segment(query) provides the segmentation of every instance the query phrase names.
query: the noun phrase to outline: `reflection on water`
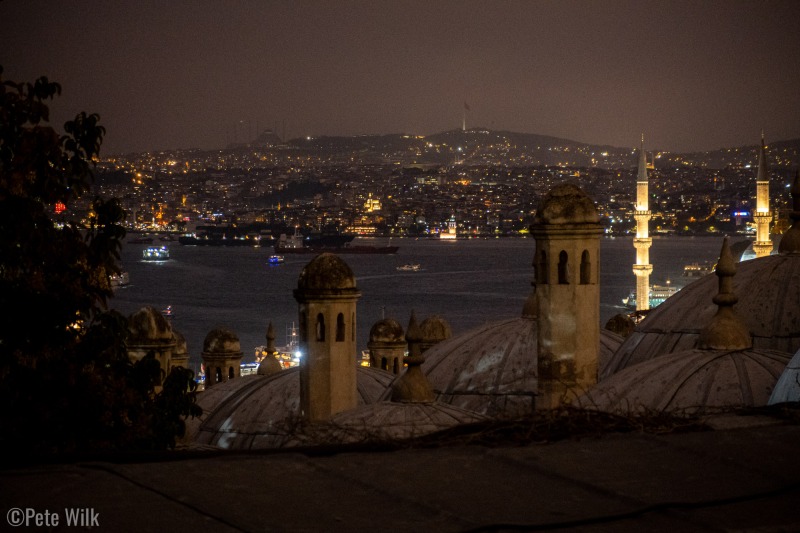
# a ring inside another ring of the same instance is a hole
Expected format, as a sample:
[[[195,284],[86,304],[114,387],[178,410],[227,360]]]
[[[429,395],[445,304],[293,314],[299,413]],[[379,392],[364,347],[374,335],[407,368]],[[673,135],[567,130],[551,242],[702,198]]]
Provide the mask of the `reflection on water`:
[[[456,334],[491,321],[518,316],[531,289],[534,243],[533,239],[494,239],[450,242],[403,240],[393,241],[401,247],[397,255],[344,255],[344,259],[354,271],[362,296],[358,304],[358,347],[365,350],[371,325],[384,315],[396,318],[404,327],[413,308],[419,320],[436,313],[447,319]],[[170,245],[170,261],[158,263],[141,262],[141,246],[126,243],[123,253],[123,267],[130,273],[131,285],[119,290],[110,305],[127,315],[147,304],[162,310],[170,304],[174,310],[173,327],[186,337],[192,360],[198,360],[205,334],[220,324],[229,327],[239,334],[246,360],[251,357],[255,346],[264,344],[267,324],[272,321],[279,336],[277,343],[284,344],[281,334],[286,325],[297,321],[297,305],[292,294],[302,268],[312,257],[307,255],[287,256],[284,265],[267,265],[271,248],[219,248]],[[616,313],[624,311],[621,300],[636,285],[631,266],[635,255],[631,238],[606,238],[601,243],[601,325]],[[722,238],[671,237],[654,239],[650,254],[654,269],[650,283],[663,284],[668,278],[675,285],[682,285],[682,267],[690,262],[716,260]],[[398,272],[395,268],[408,263],[420,263],[419,272]]]

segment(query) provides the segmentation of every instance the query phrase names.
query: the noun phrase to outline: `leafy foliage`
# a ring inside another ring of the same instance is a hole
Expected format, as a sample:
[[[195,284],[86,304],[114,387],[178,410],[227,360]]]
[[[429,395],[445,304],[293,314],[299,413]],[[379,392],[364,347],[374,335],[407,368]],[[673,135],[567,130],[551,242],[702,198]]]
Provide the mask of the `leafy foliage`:
[[[4,81],[0,66],[0,305],[5,311],[0,322],[0,449],[51,452],[93,449],[158,448],[172,446],[183,431],[183,417],[197,414],[191,372],[180,368],[166,378],[162,392],[154,394],[163,372],[153,356],[134,363],[126,353],[127,322],[124,317],[106,308],[108,298],[113,296],[109,276],[120,271],[117,263],[125,231],[121,224],[125,215],[118,199],[92,198],[89,223],[82,224],[76,220],[54,221],[54,206],[59,202],[69,208],[90,191],[94,166],[105,132],[96,114],[81,113],[64,125],[65,134],[60,135],[50,126],[48,101],[61,93],[61,86],[43,77],[30,84]]]

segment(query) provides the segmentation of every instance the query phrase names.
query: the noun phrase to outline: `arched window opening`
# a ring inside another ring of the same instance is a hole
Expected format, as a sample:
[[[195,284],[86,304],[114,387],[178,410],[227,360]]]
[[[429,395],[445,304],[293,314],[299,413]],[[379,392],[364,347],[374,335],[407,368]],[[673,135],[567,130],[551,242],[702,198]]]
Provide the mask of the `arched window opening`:
[[[336,334],[336,342],[343,342],[345,339],[345,324],[343,314],[339,313],[337,317]]]
[[[566,251],[562,250],[559,255],[558,272],[558,284],[569,284],[568,275],[568,255]]]
[[[316,340],[319,342],[325,342],[325,323],[324,316],[321,312],[317,315],[316,326]]]
[[[580,284],[591,284],[591,265],[590,258],[588,250],[584,250],[581,257],[580,272]]]
[[[380,368],[383,370],[387,370],[388,368],[387,359],[388,358],[384,357],[381,359],[381,363]]]
[[[222,373],[221,368],[217,367],[216,367],[215,371],[214,380],[215,383],[219,383],[222,382]]]
[[[234,368],[229,366],[228,379],[232,379],[235,377]]]
[[[393,372],[395,375],[399,373],[399,362],[397,358],[394,358],[393,363]]]
[[[545,284],[549,284],[549,267],[546,250],[541,250],[538,264],[537,273],[538,283]]]
[[[356,331],[355,333],[356,325],[355,319],[355,315],[354,311],[351,315],[351,341],[355,343],[355,337]]]

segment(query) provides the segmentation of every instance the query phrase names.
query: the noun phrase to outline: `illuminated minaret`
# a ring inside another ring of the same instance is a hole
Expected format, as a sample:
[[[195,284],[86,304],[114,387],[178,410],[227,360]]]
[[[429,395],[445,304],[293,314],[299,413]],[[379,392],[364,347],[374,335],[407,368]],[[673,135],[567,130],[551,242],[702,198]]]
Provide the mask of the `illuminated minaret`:
[[[649,262],[649,250],[653,241],[649,236],[649,222],[651,218],[651,213],[649,209],[649,199],[647,167],[646,155],[643,148],[644,137],[642,133],[642,143],[640,149],[637,182],[637,188],[635,212],[634,217],[637,224],[637,231],[634,240],[634,246],[636,250],[636,262],[632,268],[637,280],[636,291],[636,311],[649,310],[650,276],[654,267]]]
[[[753,244],[753,249],[757,257],[762,257],[767,256],[772,252],[773,246],[770,236],[770,224],[772,220],[769,204],[769,178],[765,151],[764,134],[762,129],[761,144],[758,157],[758,166],[756,180],[757,189],[756,208],[754,215],[754,220],[756,224],[757,232],[756,240]]]

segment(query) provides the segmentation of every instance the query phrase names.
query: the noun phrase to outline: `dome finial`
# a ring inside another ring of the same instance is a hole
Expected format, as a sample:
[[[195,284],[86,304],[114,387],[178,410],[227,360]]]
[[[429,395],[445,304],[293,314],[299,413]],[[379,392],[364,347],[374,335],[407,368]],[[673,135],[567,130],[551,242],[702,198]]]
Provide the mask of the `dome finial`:
[[[792,226],[784,234],[780,242],[778,249],[779,253],[796,253],[800,252],[800,170],[796,170],[794,180],[791,191],[793,209],[790,215],[792,222]]]
[[[276,338],[274,328],[271,320],[268,325],[266,336],[267,344],[267,352],[271,354],[275,353],[277,351],[275,348],[275,340]]]
[[[736,272],[736,266],[728,242],[728,237],[725,236],[715,272],[719,279],[719,292],[713,299],[714,303],[718,305],[718,311],[707,326],[701,331],[698,340],[698,347],[702,349],[733,350],[746,349],[752,347],[752,341],[748,330],[744,323],[735,313],[732,308],[738,299],[733,290],[733,277]]]
[[[391,401],[396,402],[429,403],[435,401],[435,394],[431,385],[427,378],[422,372],[420,367],[425,361],[424,355],[418,356],[408,356],[404,358],[404,362],[408,365],[406,371],[397,378],[392,384]]]

